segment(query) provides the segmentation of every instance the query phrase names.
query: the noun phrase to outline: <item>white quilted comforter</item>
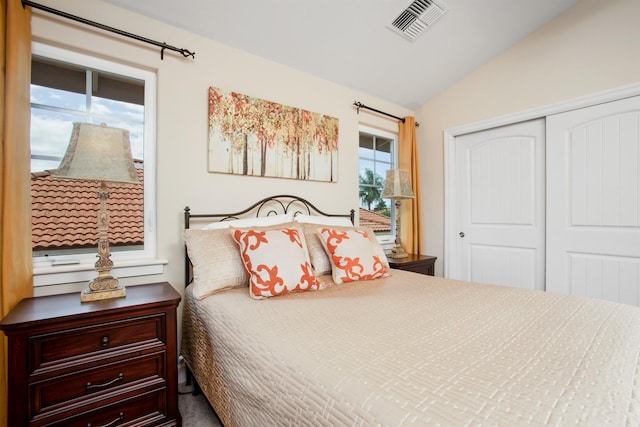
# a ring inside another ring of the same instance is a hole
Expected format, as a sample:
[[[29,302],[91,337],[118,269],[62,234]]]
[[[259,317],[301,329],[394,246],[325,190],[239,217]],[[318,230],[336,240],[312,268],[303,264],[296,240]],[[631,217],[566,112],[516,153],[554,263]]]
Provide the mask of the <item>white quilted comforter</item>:
[[[181,351],[204,392],[226,426],[298,426],[381,425],[512,426],[529,425],[640,426],[640,308],[603,301],[455,281],[394,270],[392,277],[345,285],[336,285],[322,291],[293,294],[259,301],[249,298],[247,289],[235,289],[197,301],[186,290]]]

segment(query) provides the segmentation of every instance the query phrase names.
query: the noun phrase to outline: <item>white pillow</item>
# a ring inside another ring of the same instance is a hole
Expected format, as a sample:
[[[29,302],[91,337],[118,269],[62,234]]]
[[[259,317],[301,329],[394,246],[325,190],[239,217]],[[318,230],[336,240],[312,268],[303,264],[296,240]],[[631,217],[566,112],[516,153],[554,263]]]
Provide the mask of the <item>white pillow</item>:
[[[332,274],[332,265],[325,247],[322,242],[322,238],[318,233],[320,226],[316,224],[304,223],[302,225],[309,253],[310,259],[316,275]],[[328,226],[331,228],[341,230],[352,230],[352,229],[364,231],[368,234],[371,244],[375,246],[378,251],[384,254],[384,251],[377,240],[374,231],[368,227],[340,226]],[[381,259],[387,271],[390,269],[386,255]]]
[[[336,226],[352,226],[350,218],[346,217],[336,217],[318,216],[299,214],[294,217],[294,221],[301,223],[308,223],[321,225]]]
[[[248,285],[248,279],[237,246],[232,237],[230,229],[208,230],[185,229],[183,233],[183,239],[186,245],[188,254],[193,267],[194,280],[192,284],[194,296],[199,300],[216,293],[224,290]]]
[[[202,228],[203,230],[220,229],[225,229],[231,227],[244,227],[265,226],[282,224],[293,221],[293,212],[280,215],[271,215],[263,217],[251,218],[246,218],[234,220],[222,221],[211,223]]]
[[[333,282],[338,284],[355,281],[372,279],[389,276],[389,265],[385,253],[370,229],[362,228],[348,228],[324,226],[319,226],[318,234],[331,264]]]
[[[273,227],[239,228],[232,228],[232,235],[239,248],[239,252],[249,277],[249,293],[251,298],[261,299],[293,292],[316,290],[320,289],[321,285],[314,274],[309,257],[303,232],[298,224],[292,222],[285,225]]]

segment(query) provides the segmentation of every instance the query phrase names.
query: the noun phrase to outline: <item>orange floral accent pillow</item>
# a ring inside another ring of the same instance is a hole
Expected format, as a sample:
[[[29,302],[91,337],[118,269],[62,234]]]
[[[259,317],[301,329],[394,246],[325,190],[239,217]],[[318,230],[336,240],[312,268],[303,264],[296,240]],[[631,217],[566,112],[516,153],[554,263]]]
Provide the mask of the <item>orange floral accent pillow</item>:
[[[319,290],[320,283],[313,272],[303,234],[298,227],[287,227],[285,228],[253,229],[232,229],[232,235],[240,250],[240,256],[249,277],[249,292],[251,297],[255,299],[261,299],[298,291]]]
[[[332,265],[332,274],[333,280],[336,284],[361,280],[366,280],[389,276],[386,257],[382,248],[378,245],[374,245],[370,239],[369,232],[361,229],[335,229],[327,227],[321,227],[318,233]]]

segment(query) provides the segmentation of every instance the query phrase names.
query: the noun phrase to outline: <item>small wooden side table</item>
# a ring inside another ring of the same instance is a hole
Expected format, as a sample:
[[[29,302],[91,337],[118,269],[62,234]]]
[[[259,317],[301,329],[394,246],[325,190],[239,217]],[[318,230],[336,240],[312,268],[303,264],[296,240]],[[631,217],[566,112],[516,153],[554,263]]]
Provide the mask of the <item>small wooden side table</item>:
[[[388,261],[391,268],[405,270],[427,275],[434,276],[434,265],[437,257],[433,256],[413,254],[408,254],[408,257],[399,259],[388,258]]]
[[[79,294],[65,294],[23,299],[0,323],[0,328],[8,337],[8,385],[10,392],[8,398],[8,425],[17,427],[26,426],[103,426],[130,425],[150,427],[182,425],[178,405],[177,344],[177,307],[182,297],[168,282],[128,287],[126,297],[82,303]]]

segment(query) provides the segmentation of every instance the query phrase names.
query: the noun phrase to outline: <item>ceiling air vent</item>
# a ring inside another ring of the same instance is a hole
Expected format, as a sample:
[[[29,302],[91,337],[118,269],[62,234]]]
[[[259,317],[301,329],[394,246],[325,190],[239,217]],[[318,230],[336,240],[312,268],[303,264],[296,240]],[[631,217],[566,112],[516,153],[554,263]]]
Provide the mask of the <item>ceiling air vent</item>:
[[[447,10],[441,2],[433,0],[415,0],[392,21],[389,28],[413,42],[416,39],[429,27],[445,14]]]

